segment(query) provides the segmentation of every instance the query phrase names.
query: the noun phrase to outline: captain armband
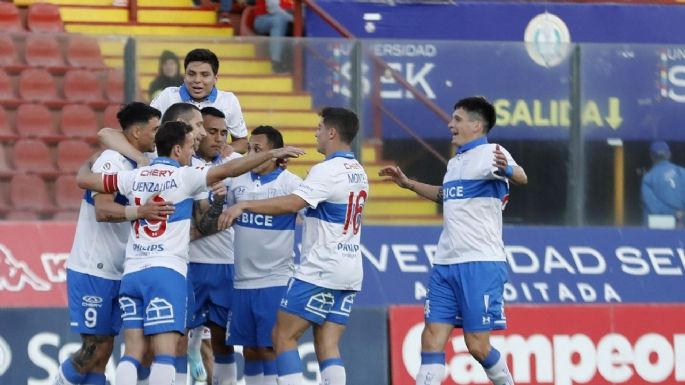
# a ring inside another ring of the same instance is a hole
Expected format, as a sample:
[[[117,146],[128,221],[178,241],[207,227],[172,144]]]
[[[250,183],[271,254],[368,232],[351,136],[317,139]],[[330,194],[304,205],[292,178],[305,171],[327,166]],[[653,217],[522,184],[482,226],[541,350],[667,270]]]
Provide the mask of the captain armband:
[[[110,194],[118,191],[117,174],[103,174],[102,177],[104,192],[104,193],[108,193]]]

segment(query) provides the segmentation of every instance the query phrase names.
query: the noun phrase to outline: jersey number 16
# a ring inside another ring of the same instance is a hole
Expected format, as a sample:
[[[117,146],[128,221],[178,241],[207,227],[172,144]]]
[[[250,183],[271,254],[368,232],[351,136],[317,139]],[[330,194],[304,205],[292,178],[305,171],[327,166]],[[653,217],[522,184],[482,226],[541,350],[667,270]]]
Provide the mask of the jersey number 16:
[[[360,190],[355,198],[355,192],[350,192],[348,198],[348,202],[346,212],[346,216],[343,228],[343,234],[347,234],[351,222],[352,225],[353,234],[357,234],[360,230],[362,219],[362,213],[363,207],[366,201],[367,196],[367,192],[364,190]]]

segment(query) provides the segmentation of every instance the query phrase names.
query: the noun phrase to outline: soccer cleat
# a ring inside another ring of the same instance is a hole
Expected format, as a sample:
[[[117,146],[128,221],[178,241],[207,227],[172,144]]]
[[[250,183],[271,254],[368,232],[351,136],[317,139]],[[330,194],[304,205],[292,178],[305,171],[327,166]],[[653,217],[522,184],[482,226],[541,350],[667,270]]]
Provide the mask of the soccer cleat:
[[[188,360],[190,369],[190,373],[193,380],[197,382],[207,382],[207,374],[202,362],[201,356],[195,353],[195,354],[188,352]]]

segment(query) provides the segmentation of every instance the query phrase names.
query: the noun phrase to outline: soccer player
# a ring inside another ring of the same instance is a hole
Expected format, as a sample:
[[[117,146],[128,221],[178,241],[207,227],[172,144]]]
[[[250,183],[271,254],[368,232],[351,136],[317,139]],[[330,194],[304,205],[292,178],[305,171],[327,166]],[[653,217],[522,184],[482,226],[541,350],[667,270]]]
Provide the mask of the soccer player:
[[[281,302],[273,335],[279,385],[300,385],[303,381],[301,361],[297,349],[299,337],[313,324],[315,349],[320,368],[323,384],[344,385],[346,376],[339,350],[339,342],[349,318],[355,295],[360,289],[363,275],[360,243],[362,212],[368,196],[369,185],[366,173],[351,151],[351,143],[358,131],[359,124],[356,114],[343,108],[326,107],[321,112],[321,119],[316,131],[317,150],[326,156],[325,160],[313,167],[304,181],[292,194],[263,200],[243,200],[232,206],[221,215],[219,227],[223,227],[246,214],[279,215],[297,212],[306,207],[300,264],[289,284]]]
[[[226,125],[230,133],[234,150],[240,153],[245,153],[247,149],[247,130],[239,102],[234,93],[217,90],[216,86],[219,67],[219,60],[211,50],[198,48],[189,52],[184,59],[185,74],[184,79],[184,84],[178,87],[169,87],[163,90],[156,98],[152,100],[151,105],[164,113],[169,106],[179,102],[190,103],[201,109],[210,106],[219,109],[225,116]]]
[[[490,331],[507,328],[504,310],[503,291],[507,276],[506,258],[502,238],[502,211],[508,199],[509,182],[522,185],[528,183],[526,174],[505,149],[495,144],[489,144],[486,136],[495,125],[496,115],[494,107],[484,97],[469,97],[456,102],[449,126],[452,136],[452,144],[457,146],[457,153],[449,162],[442,186],[435,186],[411,180],[397,167],[387,167],[380,170],[379,175],[388,176],[401,187],[415,192],[425,198],[443,204],[444,223],[433,265],[425,306],[425,326],[422,334],[421,365],[416,378],[416,385],[439,385],[445,377],[445,360],[444,347],[454,327],[463,328],[466,345],[470,354],[481,364],[494,385],[513,385],[513,380],[506,363],[506,358],[490,344]]]
[[[295,157],[303,153],[300,149],[289,147],[244,157],[210,168],[181,167],[189,165],[194,151],[194,140],[191,127],[183,122],[166,122],[154,136],[159,157],[150,165],[136,170],[108,174],[92,173],[86,166],[80,169],[77,178],[80,187],[107,193],[120,192],[137,205],[149,199],[174,203],[175,213],[163,220],[153,221],[137,220],[130,228],[119,297],[124,330],[125,352],[117,367],[117,385],[136,384],[137,368],[148,347],[148,338],[155,355],[149,378],[150,385],[170,385],[174,383],[175,371],[175,352],[180,334],[185,331],[187,290],[186,278],[192,204],[192,196],[204,191],[206,187],[231,176],[237,176],[272,158]]]
[[[235,231],[235,275],[233,301],[227,343],[231,345],[242,345],[245,362],[245,385],[276,385],[276,356],[273,349],[272,334],[280,301],[292,272],[296,214],[270,215],[256,214],[246,211],[236,221],[233,227]],[[301,178],[282,168],[273,158],[247,173],[233,179],[229,187],[228,196],[235,201],[272,198],[292,194],[302,182]],[[283,147],[283,138],[280,132],[271,126],[259,126],[252,131],[248,144],[248,153],[257,153]]]
[[[214,384],[225,385],[236,383],[237,374],[233,347],[225,344],[226,327],[232,300],[234,266],[233,229],[229,228],[223,231],[196,239],[190,243],[188,279],[193,289],[194,299],[193,308],[189,309],[192,314],[188,327],[194,330],[194,336],[190,339],[188,356],[192,365],[201,365],[200,347],[203,325],[207,325],[210,329],[212,349],[214,353],[213,368]],[[221,157],[221,151],[226,142],[228,131],[225,125],[225,116],[221,111],[213,107],[206,107],[201,110],[207,136],[202,139],[197,153],[193,160],[193,165],[212,167],[240,157],[236,152],[225,158]],[[221,182],[224,187],[223,195],[211,194],[207,200],[207,193],[194,198],[197,205],[207,201],[208,208],[194,210],[206,212],[212,215],[200,215],[197,226],[200,236],[215,232],[217,219],[223,210],[226,196],[225,186],[231,184],[232,178]]]
[[[105,384],[104,371],[113,349],[114,336],[118,334],[121,321],[117,299],[122,272],[130,221],[138,219],[159,220],[172,213],[173,208],[165,203],[151,202],[139,207],[127,205],[127,199],[119,194],[97,194],[86,190],[80,209],[72,250],[67,260],[67,286],[72,330],[81,334],[82,346],[74,355],[61,363],[55,384]],[[134,102],[125,106],[118,112],[117,117],[123,129],[124,140],[139,151],[155,151],[154,136],[159,126],[160,111],[141,103]],[[112,150],[105,150],[95,161],[92,170],[96,172],[113,172],[135,169],[136,163]]]

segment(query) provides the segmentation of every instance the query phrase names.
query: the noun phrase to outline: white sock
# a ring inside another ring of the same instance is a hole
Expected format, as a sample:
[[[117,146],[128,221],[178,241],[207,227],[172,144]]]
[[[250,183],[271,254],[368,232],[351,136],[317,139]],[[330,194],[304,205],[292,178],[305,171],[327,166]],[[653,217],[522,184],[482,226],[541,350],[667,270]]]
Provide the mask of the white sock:
[[[322,384],[329,385],[346,385],[346,374],[345,369],[342,362],[339,358],[325,360],[320,363]]]
[[[187,385],[188,383],[188,374],[186,373],[179,373],[174,370],[175,376],[175,380],[174,385]],[[149,385],[157,385],[155,384],[154,384],[150,381]]]
[[[505,358],[493,347],[485,360],[481,363],[488,377],[494,385],[515,385],[512,376],[509,371]]]
[[[416,385],[440,385],[445,376],[445,353],[427,352],[421,352],[421,365],[416,378]]]
[[[265,385],[264,379],[266,378],[264,376],[261,372],[260,374],[254,375],[244,375],[244,379],[245,385]],[[211,385],[221,385],[223,384],[218,384],[214,383]]]
[[[58,372],[54,382],[53,385],[77,385],[67,380],[62,370],[62,365],[60,365],[59,369],[58,367]]]
[[[265,375],[263,376],[262,385],[278,385],[278,376],[274,374],[275,375]]]
[[[174,381],[175,373],[175,369],[174,365],[169,363],[165,363],[153,362],[149,379],[149,385],[181,385],[184,383],[178,383]]]
[[[277,384],[280,385],[300,385],[304,382],[302,372],[297,372],[299,373],[294,373],[282,376],[277,377]]]
[[[212,377],[212,385],[233,385],[237,384],[237,368],[235,362],[229,363],[220,363],[215,361],[214,363]]]
[[[121,360],[117,366],[116,371],[116,385],[133,385],[137,383],[138,374],[137,373],[137,368],[134,363],[128,360]]]
[[[263,363],[263,367],[264,375],[262,385],[277,385],[277,365],[275,360],[268,361],[266,359]]]

